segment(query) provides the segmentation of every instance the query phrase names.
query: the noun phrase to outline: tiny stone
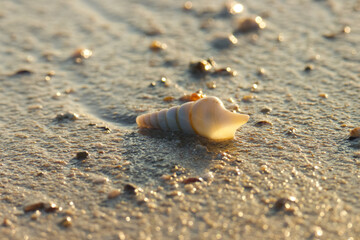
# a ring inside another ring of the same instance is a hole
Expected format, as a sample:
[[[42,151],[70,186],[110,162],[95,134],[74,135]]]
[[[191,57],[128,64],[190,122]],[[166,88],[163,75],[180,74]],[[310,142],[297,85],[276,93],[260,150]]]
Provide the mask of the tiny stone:
[[[126,184],[124,187],[124,192],[125,192],[132,195],[136,195],[138,191],[137,192],[137,187],[134,185],[130,184]]]
[[[183,9],[187,11],[191,10],[193,6],[192,2],[190,1],[186,1],[183,6]]]
[[[55,118],[55,120],[60,122],[63,121],[74,121],[78,119],[79,119],[79,115],[75,113],[69,112],[65,113],[62,113],[58,114]]]
[[[68,227],[72,226],[72,218],[69,216],[65,217],[60,223],[60,225],[67,228]]]
[[[278,42],[282,42],[286,39],[284,39],[284,35],[280,33],[279,35],[278,33],[277,40]]]
[[[9,75],[11,76],[27,76],[33,74],[33,71],[25,69],[21,69],[12,74]]]
[[[207,82],[206,84],[209,89],[215,89],[216,87],[216,82],[214,81],[209,81],[211,82]]]
[[[227,13],[233,15],[242,13],[244,10],[244,6],[241,4],[235,1],[231,0],[225,3],[225,8]]]
[[[167,96],[163,98],[163,101],[167,102],[171,102],[171,101],[175,100],[175,98],[171,96]]]
[[[113,191],[109,192],[107,198],[109,199],[113,199],[117,197],[121,194],[121,191],[117,189],[114,189],[116,190],[111,190]]]
[[[323,232],[321,228],[322,227],[316,226],[314,228],[314,236],[317,237],[321,237],[323,234]]]
[[[257,17],[248,17],[240,19],[238,30],[239,32],[246,33],[257,31],[265,28],[266,26],[266,24],[260,16],[255,16]]]
[[[11,227],[13,224],[9,219],[5,218],[4,217],[2,225],[6,227]]]
[[[360,138],[360,127],[359,127],[352,129],[350,132],[350,139]]]
[[[261,127],[266,125],[270,126],[274,125],[270,122],[265,120],[261,120],[263,121],[260,121],[256,123],[255,124],[256,127]]]
[[[31,219],[34,220],[36,220],[40,217],[41,213],[39,210],[37,210],[31,215]]]
[[[24,212],[27,212],[39,210],[43,209],[45,207],[45,203],[41,202],[36,203],[32,204],[31,204],[24,207]]]
[[[241,99],[245,102],[249,102],[254,99],[255,99],[255,96],[251,95],[247,95],[245,96]]]
[[[279,198],[274,204],[273,208],[277,211],[290,208],[290,203],[295,203],[297,201],[296,197],[292,196],[291,196],[287,198]]]
[[[296,135],[297,129],[293,127],[291,127],[287,129],[286,134],[289,135]]]
[[[309,72],[313,70],[314,68],[314,66],[312,65],[308,65],[306,66],[305,66],[304,70],[305,72]]]
[[[267,114],[271,112],[272,110],[272,109],[268,107],[265,107],[261,109],[260,112],[264,114]]]
[[[202,178],[198,178],[190,177],[192,178],[188,178],[182,181],[184,182],[182,183],[187,184],[197,182],[203,182],[203,179]]]
[[[269,169],[267,165],[261,165],[260,167],[260,171],[264,173],[269,173]]]
[[[230,111],[235,112],[240,112],[241,110],[239,106],[240,105],[233,103],[235,104],[230,105],[228,108]]]
[[[225,68],[216,69],[214,73],[215,74],[220,74],[226,76],[236,76],[238,75],[237,71],[233,70],[229,67],[225,67]]]
[[[198,62],[194,62],[190,63],[190,68],[193,73],[199,73],[203,74],[208,73],[212,70],[213,66],[211,62],[207,60],[202,60]]]
[[[351,30],[350,26],[344,26],[343,31],[342,29],[343,33],[347,34],[351,32]]]
[[[45,212],[50,213],[55,212],[59,210],[62,210],[54,203],[46,203],[45,205],[44,203],[44,208]]]
[[[156,40],[154,40],[150,45],[150,49],[154,51],[156,51],[165,50],[167,47],[167,45]]]
[[[93,53],[92,52],[90,49],[84,48],[80,48],[76,50],[75,50],[71,57],[75,63],[82,63],[84,59],[87,59],[91,57]]]
[[[319,97],[327,99],[328,98],[328,94],[324,93],[320,93],[319,96]]]
[[[259,68],[257,71],[257,75],[262,76],[266,74],[266,70],[263,68]]]
[[[89,157],[89,153],[86,151],[82,152],[78,152],[76,155],[76,159],[81,160],[87,159]]]

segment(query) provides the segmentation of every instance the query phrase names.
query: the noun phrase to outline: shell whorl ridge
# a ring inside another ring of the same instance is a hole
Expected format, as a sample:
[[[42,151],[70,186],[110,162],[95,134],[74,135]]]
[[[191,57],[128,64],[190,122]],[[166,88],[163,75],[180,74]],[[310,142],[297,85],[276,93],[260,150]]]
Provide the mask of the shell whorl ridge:
[[[184,104],[167,109],[162,110],[154,113],[150,113],[141,115],[136,118],[137,123],[140,128],[157,128],[166,131],[182,131],[188,134],[197,134],[210,139],[217,140],[226,140],[234,138],[237,129],[248,121],[249,115],[234,113],[226,109],[220,99],[216,97],[205,97],[193,102],[184,103]]]

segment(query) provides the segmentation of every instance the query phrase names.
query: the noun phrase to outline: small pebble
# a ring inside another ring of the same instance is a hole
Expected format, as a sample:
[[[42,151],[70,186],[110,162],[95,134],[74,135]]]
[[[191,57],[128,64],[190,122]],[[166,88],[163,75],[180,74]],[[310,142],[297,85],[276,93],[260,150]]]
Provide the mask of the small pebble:
[[[284,35],[280,33],[279,35],[278,33],[277,40],[279,42],[283,42],[285,40]]]
[[[193,6],[192,2],[190,1],[186,1],[183,6],[183,9],[187,11],[191,10]]]
[[[79,160],[83,160],[88,158],[89,157],[89,153],[86,151],[82,151],[84,152],[78,152],[76,155],[76,159]]]
[[[138,190],[136,186],[131,184],[126,184],[124,187],[124,192],[131,195],[136,195],[138,192]]]
[[[260,121],[259,120],[256,124],[255,122],[255,126],[258,127],[267,126],[265,125],[269,126],[272,126],[273,124],[271,122],[264,120]]]
[[[45,212],[50,213],[52,213],[62,209],[58,207],[55,203],[46,203],[45,202],[44,207]]]
[[[175,98],[171,96],[167,96],[163,98],[163,101],[167,102],[171,102],[175,100]]]
[[[225,3],[225,8],[227,13],[233,15],[242,13],[244,10],[244,6],[241,4],[235,1],[231,0]]]
[[[264,173],[269,173],[270,172],[268,166],[266,165],[261,165],[260,167],[260,171]]]
[[[360,138],[360,127],[357,127],[353,129],[350,131],[350,140],[357,138]]]
[[[191,94],[187,94],[179,98],[180,101],[188,102],[189,101],[196,101],[207,96],[205,94],[204,95],[202,91],[203,90],[199,90],[196,92]]]
[[[290,209],[291,206],[289,205],[295,203],[297,201],[296,197],[292,196],[291,196],[287,198],[279,198],[274,204],[273,209],[277,211]]]
[[[43,109],[43,106],[39,104],[35,104],[37,105],[32,105],[28,107],[29,112],[30,111],[39,110]]]
[[[159,42],[161,41],[154,40],[150,45],[150,49],[154,51],[156,51],[165,50],[167,47],[168,46],[164,43]]]
[[[265,107],[261,109],[260,112],[264,114],[267,114],[271,112],[273,110],[269,107]]]
[[[210,182],[212,182],[214,179],[214,173],[210,171],[211,172],[208,172],[202,177],[205,181]]]
[[[255,82],[252,86],[250,91],[253,92],[257,92],[258,90],[258,84],[256,83]]]
[[[113,190],[112,191],[108,193],[107,198],[109,199],[113,199],[117,197],[121,194],[121,191],[117,189]]]
[[[18,70],[15,72],[9,75],[10,76],[28,76],[34,73],[33,71],[26,69],[21,69],[19,70]]]
[[[247,102],[249,102],[253,100],[254,98],[255,100],[255,96],[253,95],[247,95],[243,97],[242,100],[242,101]]]
[[[12,220],[11,222],[8,218],[4,218],[2,224],[2,225],[6,227],[10,227],[13,226]]]
[[[42,210],[45,206],[45,203],[43,202],[39,202],[37,203],[31,204],[24,207],[24,212],[29,212],[38,210]]]
[[[65,113],[62,113],[58,114],[55,118],[55,120],[59,122],[66,121],[74,121],[78,119],[79,119],[79,115],[75,113],[69,112]]]
[[[237,74],[237,71],[232,70],[230,67],[226,67],[224,68],[220,68],[215,70],[214,73],[215,74],[220,74],[226,76],[237,76],[238,72]]]
[[[39,210],[37,210],[31,215],[31,219],[34,220],[36,220],[40,217],[41,213]]]
[[[80,48],[76,50],[75,50],[71,57],[75,63],[81,63],[86,59],[90,58],[92,55],[93,54],[91,50],[86,48]]]
[[[207,82],[206,84],[209,89],[215,89],[216,87],[216,82],[214,81],[209,81],[211,82]]]
[[[257,75],[260,76],[264,76],[266,74],[266,70],[263,68],[258,68],[257,71]]]
[[[313,228],[314,233],[312,234],[316,237],[321,237],[323,234],[323,230],[320,228],[322,227],[316,226]]]
[[[72,218],[69,216],[65,217],[60,223],[60,225],[67,228],[68,227],[72,226]]]
[[[197,73],[204,74],[208,73],[212,70],[213,66],[211,62],[207,60],[202,60],[198,62],[194,62],[190,63],[190,69],[193,73]]]
[[[199,177],[200,178],[191,177],[186,179],[185,178],[182,182],[185,184],[188,184],[196,182],[203,182],[203,179]]]
[[[242,33],[247,33],[257,31],[265,28],[266,26],[266,24],[260,16],[255,16],[257,17],[248,17],[240,19],[239,24],[237,31],[238,31]]]
[[[233,103],[235,104],[233,104],[229,106],[228,107],[229,110],[233,112],[241,112],[241,110],[239,106],[240,105]]]
[[[306,66],[305,66],[304,70],[305,72],[309,72],[313,70],[314,68],[314,66],[312,65],[308,65]]]
[[[287,129],[286,132],[287,135],[296,135],[297,129],[293,127],[291,127]]]
[[[345,34],[349,34],[351,31],[351,27],[349,26],[344,26],[340,31],[328,33],[323,34],[323,37],[329,39],[334,39],[338,37],[340,35]]]
[[[320,97],[326,99],[328,98],[328,94],[324,93],[320,93],[319,96]]]

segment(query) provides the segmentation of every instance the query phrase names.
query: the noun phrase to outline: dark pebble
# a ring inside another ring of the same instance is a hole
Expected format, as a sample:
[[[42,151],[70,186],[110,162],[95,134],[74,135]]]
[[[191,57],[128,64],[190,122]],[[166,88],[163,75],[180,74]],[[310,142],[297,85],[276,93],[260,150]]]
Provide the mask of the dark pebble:
[[[205,74],[210,72],[211,70],[212,72],[213,65],[207,60],[202,60],[198,62],[194,62],[190,63],[190,68],[191,72],[196,73]]]
[[[267,126],[265,125],[270,126],[274,125],[270,122],[265,120],[261,121],[260,121],[254,124],[256,125],[254,126],[258,127]]]
[[[24,207],[24,212],[29,212],[38,210],[42,210],[45,206],[45,203],[43,202],[39,202],[37,203],[31,204]]]
[[[272,110],[272,109],[268,107],[265,107],[261,109],[260,112],[264,114],[267,114],[271,112]]]
[[[44,203],[44,208],[45,212],[50,213],[51,213],[55,212],[59,210],[59,207],[54,203],[46,203],[45,205]]]
[[[203,179],[201,178],[190,177],[192,178],[188,178],[184,180],[183,181],[184,184],[188,184],[196,182],[203,182]]]
[[[87,159],[89,157],[89,153],[86,151],[82,152],[78,152],[76,155],[76,159],[81,160]]]
[[[313,70],[314,68],[314,66],[312,65],[308,65],[306,66],[305,66],[304,70],[305,72],[309,72]]]
[[[273,209],[277,211],[290,209],[291,208],[290,204],[296,203],[296,198],[292,196],[291,196],[287,198],[279,198],[274,204]]]
[[[29,70],[25,69],[21,69],[10,75],[11,76],[25,76],[33,74],[33,72]]]
[[[124,187],[124,192],[131,195],[136,195],[138,191],[137,192],[137,187],[131,184],[126,184]]]

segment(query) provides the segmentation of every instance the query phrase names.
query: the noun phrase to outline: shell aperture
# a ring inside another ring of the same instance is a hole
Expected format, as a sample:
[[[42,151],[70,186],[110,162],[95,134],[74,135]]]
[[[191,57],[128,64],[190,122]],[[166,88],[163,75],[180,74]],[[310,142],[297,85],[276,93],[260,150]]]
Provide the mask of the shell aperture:
[[[141,115],[136,118],[136,122],[140,128],[158,128],[167,131],[181,131],[188,134],[196,134],[214,140],[228,140],[234,138],[236,130],[242,125],[246,123],[249,119],[249,115],[234,113],[226,109],[220,99],[216,97],[205,97],[193,102],[189,102],[181,105],[173,107],[167,110],[165,109],[158,112],[145,114]]]

